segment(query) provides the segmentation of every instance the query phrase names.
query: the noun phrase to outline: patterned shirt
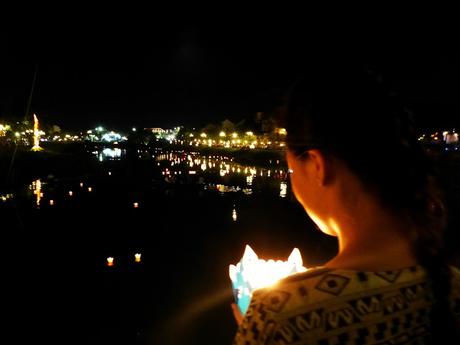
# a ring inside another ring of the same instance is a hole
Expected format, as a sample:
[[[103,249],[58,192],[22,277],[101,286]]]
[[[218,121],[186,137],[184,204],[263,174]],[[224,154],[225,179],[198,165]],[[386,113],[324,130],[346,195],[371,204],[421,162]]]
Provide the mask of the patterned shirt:
[[[398,270],[379,272],[365,272],[337,269],[318,268],[288,277],[272,287],[258,290],[254,292],[249,308],[234,340],[234,345],[249,345],[264,344],[268,345],[307,344],[329,345],[342,344],[424,344],[424,340],[429,333],[428,329],[431,300],[425,271],[420,265]],[[460,320],[460,271],[452,266],[452,302],[457,319]]]

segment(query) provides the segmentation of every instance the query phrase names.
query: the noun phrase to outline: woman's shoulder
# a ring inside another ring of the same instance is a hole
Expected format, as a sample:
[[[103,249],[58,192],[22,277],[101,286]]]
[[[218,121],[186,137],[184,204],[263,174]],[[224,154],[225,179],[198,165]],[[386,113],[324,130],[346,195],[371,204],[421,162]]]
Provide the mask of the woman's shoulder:
[[[370,271],[346,269],[321,267],[310,269],[304,272],[292,275],[280,281],[276,286],[280,288],[288,289],[297,285],[314,286],[321,289],[335,291],[340,290],[339,286],[349,285],[355,288],[375,286],[380,286],[391,285],[397,283],[405,283],[417,280],[422,280],[426,278],[426,272],[420,264],[415,266],[383,271]],[[460,271],[457,271],[459,279],[460,277]]]
[[[344,302],[365,296],[384,295],[391,295],[393,291],[400,291],[400,289],[411,288],[418,290],[424,290],[424,285],[426,281],[426,274],[421,265],[388,271],[363,271],[318,267],[287,277],[271,287],[255,291],[253,299],[255,303],[260,303],[276,313],[293,311],[299,308],[326,308],[330,305],[339,306],[340,300]]]

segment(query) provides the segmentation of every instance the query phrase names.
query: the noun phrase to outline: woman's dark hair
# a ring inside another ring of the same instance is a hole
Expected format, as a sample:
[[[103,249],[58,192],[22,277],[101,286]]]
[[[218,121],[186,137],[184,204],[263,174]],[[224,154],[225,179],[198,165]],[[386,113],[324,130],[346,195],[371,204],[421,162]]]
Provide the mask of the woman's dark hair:
[[[431,314],[431,332],[433,339],[455,339],[459,339],[455,318],[450,304],[451,276],[443,244],[443,234],[446,224],[446,212],[441,191],[436,181],[436,172],[431,161],[419,143],[413,120],[413,115],[403,104],[401,100],[372,68],[362,65],[321,65],[316,66],[299,81],[295,85],[289,93],[281,125],[287,129],[287,148],[295,154],[300,155],[313,148],[319,149],[344,161],[369,189],[377,195],[384,206],[389,208],[413,224],[414,233],[407,233],[413,244],[413,251],[418,261],[425,269],[430,279],[433,302]]]

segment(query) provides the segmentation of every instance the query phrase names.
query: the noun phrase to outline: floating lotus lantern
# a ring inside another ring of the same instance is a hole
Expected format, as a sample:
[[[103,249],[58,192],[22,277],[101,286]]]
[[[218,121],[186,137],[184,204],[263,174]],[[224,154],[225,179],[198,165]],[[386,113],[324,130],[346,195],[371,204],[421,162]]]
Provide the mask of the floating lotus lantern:
[[[302,258],[299,249],[294,248],[287,261],[275,260],[267,260],[259,259],[257,255],[248,244],[246,247],[243,257],[238,264],[229,266],[229,273],[233,288],[235,300],[239,308],[244,316],[249,306],[253,291],[257,289],[271,286],[280,280],[290,275],[308,270],[303,265]]]
[[[114,266],[114,258],[112,257],[108,257],[107,260],[107,266],[110,266],[108,267]]]

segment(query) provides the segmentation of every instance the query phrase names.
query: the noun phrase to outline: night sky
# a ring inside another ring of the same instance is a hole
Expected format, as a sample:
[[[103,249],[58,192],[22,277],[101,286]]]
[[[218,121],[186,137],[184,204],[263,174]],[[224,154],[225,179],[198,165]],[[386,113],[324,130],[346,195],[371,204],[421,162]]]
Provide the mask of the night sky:
[[[218,20],[188,24],[177,21],[125,22],[118,20],[101,22],[63,19],[55,24],[10,27],[0,33],[0,118],[24,115],[35,69],[38,70],[31,108],[42,120],[66,129],[83,129],[101,124],[113,128],[147,127],[184,125],[200,127],[212,122],[217,123],[227,118],[236,122],[244,118],[251,120],[258,111],[269,112],[276,107],[285,91],[299,76],[311,57],[316,54],[335,54],[339,60],[343,54],[354,54],[360,59],[371,61],[411,103],[418,113],[422,127],[454,127],[458,124],[460,60],[455,41],[447,39],[442,33],[438,35],[417,30],[398,36],[398,42],[385,34],[368,37],[357,35],[327,35],[319,28],[312,30],[301,24],[290,24],[259,20],[245,21],[233,21]]]

